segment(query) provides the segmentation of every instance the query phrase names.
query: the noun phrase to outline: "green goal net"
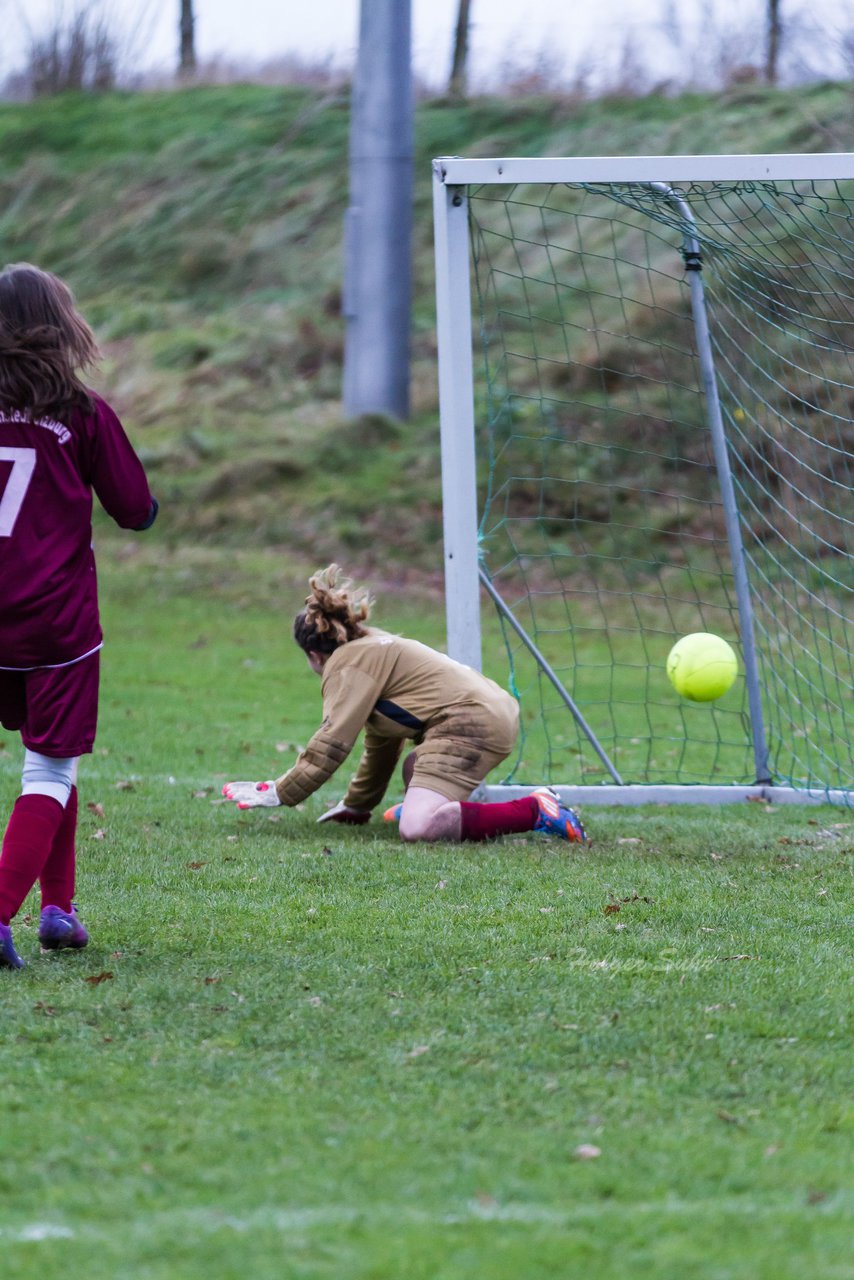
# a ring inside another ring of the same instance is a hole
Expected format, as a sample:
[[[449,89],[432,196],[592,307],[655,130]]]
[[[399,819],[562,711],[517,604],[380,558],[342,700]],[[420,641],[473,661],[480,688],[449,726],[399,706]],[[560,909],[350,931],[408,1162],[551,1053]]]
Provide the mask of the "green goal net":
[[[851,616],[852,453],[854,449],[854,182],[788,181],[472,184],[466,189],[474,304],[474,382],[479,564],[483,581],[498,604],[507,650],[508,680],[520,699],[523,729],[510,783],[749,785],[759,780],[833,798],[854,788]],[[713,704],[694,704],[676,695],[665,674],[666,655],[678,637],[699,630],[722,635],[738,652],[741,675],[729,692]],[[715,451],[715,413],[724,459]]]

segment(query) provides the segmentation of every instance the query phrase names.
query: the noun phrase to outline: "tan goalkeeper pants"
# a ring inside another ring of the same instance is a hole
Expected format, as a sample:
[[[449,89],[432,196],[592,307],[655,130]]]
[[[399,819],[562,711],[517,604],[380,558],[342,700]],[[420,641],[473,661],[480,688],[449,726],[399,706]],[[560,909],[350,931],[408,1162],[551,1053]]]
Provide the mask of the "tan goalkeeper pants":
[[[442,721],[428,729],[422,742],[415,749],[415,765],[410,786],[431,790],[451,800],[464,801],[494,768],[510,755],[517,741],[519,720],[518,703],[509,695],[503,694],[502,698],[489,706],[451,708]]]

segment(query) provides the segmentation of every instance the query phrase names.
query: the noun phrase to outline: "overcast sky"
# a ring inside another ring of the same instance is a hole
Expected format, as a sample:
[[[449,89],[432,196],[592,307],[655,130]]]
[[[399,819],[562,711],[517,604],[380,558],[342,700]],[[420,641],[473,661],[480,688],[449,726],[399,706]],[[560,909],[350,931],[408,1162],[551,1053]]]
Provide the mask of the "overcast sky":
[[[629,43],[656,74],[667,74],[675,65],[674,45],[680,36],[685,58],[703,59],[700,22],[709,24],[721,39],[728,31],[735,40],[730,56],[748,61],[755,52],[747,37],[760,31],[767,0],[546,0],[472,0],[471,64],[474,77],[484,79],[509,60],[518,66],[545,55],[555,63],[575,68],[580,62],[615,66]],[[197,49],[200,59],[261,60],[293,52],[308,60],[332,59],[337,65],[350,65],[356,44],[360,0],[195,0]],[[111,21],[141,27],[140,60],[148,67],[172,68],[176,58],[179,0],[100,0]],[[457,0],[412,0],[414,57],[417,74],[431,84],[441,85],[447,76]],[[782,18],[800,21],[808,11],[813,32],[799,41],[804,53],[809,49],[818,66],[830,66],[841,29],[854,27],[854,0],[781,0]],[[24,25],[36,30],[59,11],[72,12],[85,0],[0,0],[3,39],[0,48],[0,73],[7,73],[22,54]],[[671,40],[664,35],[663,20],[668,12],[671,18]]]

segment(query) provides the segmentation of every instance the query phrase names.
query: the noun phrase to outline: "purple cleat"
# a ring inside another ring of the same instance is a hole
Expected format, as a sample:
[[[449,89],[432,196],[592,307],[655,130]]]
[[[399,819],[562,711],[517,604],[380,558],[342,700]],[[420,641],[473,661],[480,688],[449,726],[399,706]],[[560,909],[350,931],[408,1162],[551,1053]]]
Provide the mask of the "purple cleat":
[[[24,967],[24,962],[15,949],[10,926],[0,924],[0,968],[20,969]]]
[[[544,834],[555,835],[572,842],[584,844],[588,841],[584,828],[577,814],[570,808],[561,803],[559,795],[552,788],[542,788],[533,792],[531,797],[536,800],[540,813],[533,830]]]
[[[41,912],[38,935],[41,946],[48,951],[67,948],[80,949],[86,946],[89,940],[88,932],[78,918],[73,904],[70,912],[66,912],[57,906],[47,905]]]

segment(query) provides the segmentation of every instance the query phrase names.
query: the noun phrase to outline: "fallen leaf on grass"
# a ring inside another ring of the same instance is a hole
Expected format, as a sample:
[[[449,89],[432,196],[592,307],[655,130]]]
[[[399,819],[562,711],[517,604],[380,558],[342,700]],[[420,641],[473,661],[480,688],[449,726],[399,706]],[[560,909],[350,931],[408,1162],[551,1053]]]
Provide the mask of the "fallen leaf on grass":
[[[97,974],[87,976],[84,980],[91,985],[97,985],[105,981],[113,979],[114,975],[113,971],[104,970]]]
[[[574,1149],[573,1155],[576,1160],[590,1160],[600,1157],[602,1153],[600,1148],[591,1144],[581,1144]]]
[[[93,832],[91,837],[92,839],[101,840],[105,839],[107,834],[106,830],[102,828],[98,828]]]
[[[814,1187],[810,1187],[807,1192],[806,1200],[809,1205],[813,1205],[818,1204],[827,1199],[827,1192]]]
[[[414,1059],[428,1052],[430,1047],[429,1045],[417,1045],[405,1055],[409,1059]]]
[[[634,845],[642,843],[641,839],[637,837],[623,837],[617,839],[617,843],[621,845]]]
[[[720,1109],[715,1113],[719,1119],[725,1123],[735,1125],[739,1125],[742,1123],[740,1119],[728,1111]]]
[[[119,780],[114,785],[115,789],[119,791],[133,791],[135,788],[133,783],[129,780]]]
[[[615,899],[603,908],[605,915],[615,914],[620,911],[622,905],[637,902],[642,902],[648,904],[653,904],[655,900],[648,896],[641,896],[634,890],[632,894],[619,900]]]
[[[192,861],[185,864],[188,868],[193,870],[197,870],[201,868],[207,864],[203,861]]]
[[[211,794],[212,788],[209,787],[197,790],[192,793],[192,797],[195,799],[201,799],[205,798]]]
[[[218,983],[223,979],[217,976],[206,976],[204,980],[205,985],[210,985]]]
[[[40,1000],[36,1002],[33,1008],[47,1017],[54,1016],[56,1011],[54,1006],[52,1006]]]
[[[104,808],[102,804],[97,802],[90,802],[86,804],[88,810],[97,816],[102,818],[106,817]]]

